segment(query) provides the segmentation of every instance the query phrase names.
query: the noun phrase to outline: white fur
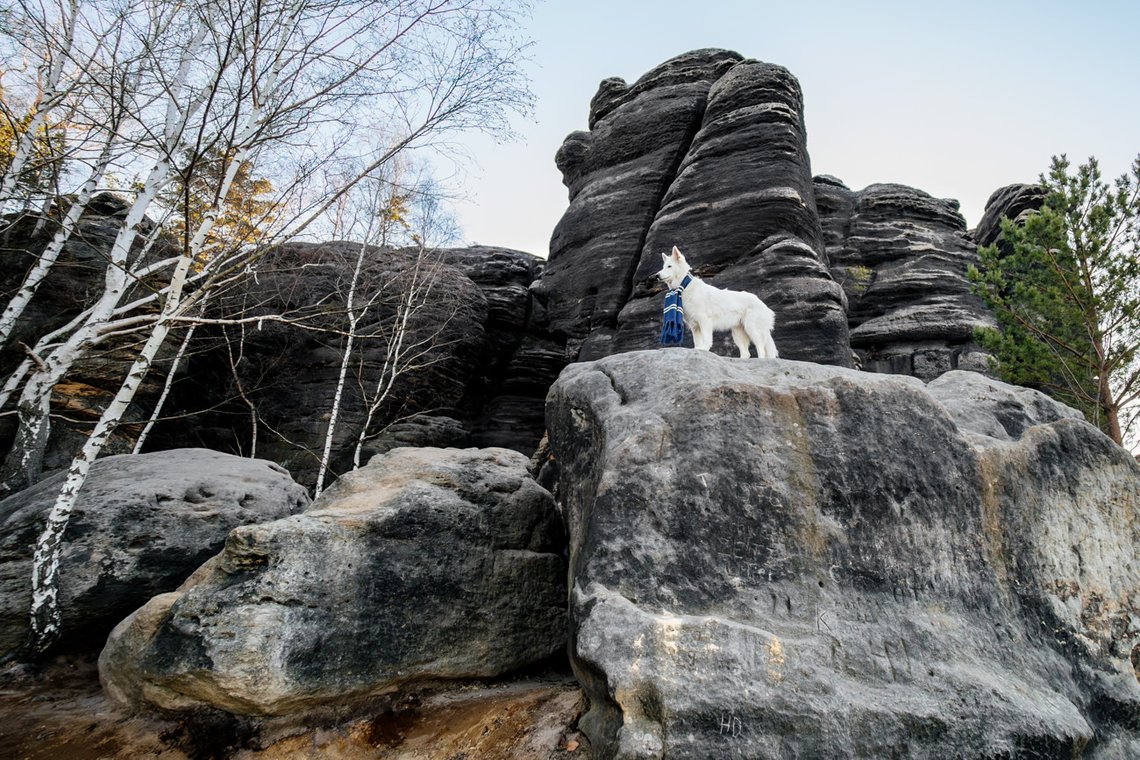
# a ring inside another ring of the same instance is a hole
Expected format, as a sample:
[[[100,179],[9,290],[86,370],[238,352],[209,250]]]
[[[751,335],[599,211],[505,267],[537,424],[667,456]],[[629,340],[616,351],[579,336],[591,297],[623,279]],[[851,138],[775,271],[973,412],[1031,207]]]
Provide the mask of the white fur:
[[[707,283],[694,275],[682,295],[685,323],[692,333],[695,349],[711,350],[714,331],[732,330],[733,339],[743,358],[750,358],[749,346],[755,344],[759,358],[778,358],[778,353],[771,336],[775,315],[759,298],[751,293],[718,288]],[[675,245],[671,254],[662,254],[663,265],[658,275],[671,289],[679,287],[686,274],[691,274],[691,267]]]

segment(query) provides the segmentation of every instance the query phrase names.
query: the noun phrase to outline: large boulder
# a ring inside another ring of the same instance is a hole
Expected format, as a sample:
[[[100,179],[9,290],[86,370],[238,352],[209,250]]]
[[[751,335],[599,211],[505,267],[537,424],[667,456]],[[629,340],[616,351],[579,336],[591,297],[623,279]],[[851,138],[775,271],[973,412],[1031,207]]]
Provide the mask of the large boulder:
[[[553,233],[548,267],[534,286],[539,323],[567,344],[572,359],[588,359],[657,344],[663,286],[653,277],[660,265],[659,253],[677,244],[700,274],[717,286],[754,291],[777,312],[775,338],[782,355],[845,365],[850,363],[842,290],[828,273],[814,201],[799,83],[786,69],[723,50],[696,50],[664,62],[631,85],[616,79],[605,79],[592,103],[589,131],[570,134],[556,158],[570,192],[570,206]]]
[[[149,454],[105,457],[94,462],[74,510],[62,544],[59,573],[62,632],[59,648],[98,651],[111,628],[152,596],[176,589],[200,564],[220,550],[229,531],[239,526],[278,519],[301,510],[310,501],[306,493],[281,467],[265,460],[248,459],[201,449],[182,449]],[[0,653],[18,652],[27,643],[31,600],[32,550],[65,476],[62,472],[0,502]]]
[[[277,716],[329,707],[345,707],[416,681],[489,677],[512,671],[563,651],[566,639],[566,580],[561,527],[550,494],[529,478],[525,456],[505,449],[434,449],[398,448],[337,481],[304,514],[231,532],[224,549],[177,592],[156,597],[116,628],[100,658],[100,673],[108,693],[121,702],[171,710],[210,707],[242,715]]]
[[[1140,638],[1140,470],[1130,455],[1059,404],[972,373],[956,372],[928,389],[918,379],[795,362],[729,359],[698,351],[667,349],[613,356],[568,367],[547,397],[551,444],[560,468],[560,498],[570,531],[571,658],[592,704],[582,724],[600,758],[961,757],[1126,757],[1140,747],[1140,684],[1129,657]]]
[[[972,341],[976,329],[997,327],[993,315],[971,290],[966,276],[969,266],[979,260],[955,200],[935,198],[918,189],[896,184],[874,184],[856,193],[832,176],[815,177],[815,192],[832,275],[846,290],[851,345],[865,370],[913,375],[927,381],[951,369],[986,370],[988,356]]]

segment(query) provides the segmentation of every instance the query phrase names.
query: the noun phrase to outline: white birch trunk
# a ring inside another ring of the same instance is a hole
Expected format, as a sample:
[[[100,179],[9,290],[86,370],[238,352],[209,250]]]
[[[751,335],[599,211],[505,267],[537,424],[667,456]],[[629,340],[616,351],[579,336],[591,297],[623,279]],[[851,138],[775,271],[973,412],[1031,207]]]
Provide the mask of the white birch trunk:
[[[94,430],[72,463],[64,484],[49,514],[45,528],[36,545],[32,570],[33,598],[30,614],[33,648],[42,653],[59,635],[61,622],[58,604],[58,564],[62,539],[78,496],[93,462],[129,407],[183,305],[182,296],[191,268],[216,221],[219,209],[249,148],[246,144],[233,155],[215,200],[175,267],[161,313],[114,399],[104,411]],[[189,118],[193,104],[183,111],[176,130],[171,130],[176,94],[168,105],[166,138],[169,146],[177,139]],[[260,117],[260,108],[251,110],[243,135],[254,129]],[[158,162],[151,176],[157,177],[161,166],[167,181],[171,172],[168,158]],[[188,55],[180,68],[180,82],[184,80],[189,64]],[[196,37],[197,44],[204,38],[204,28]]]
[[[347,373],[350,362],[360,316],[355,309],[355,299],[361,271],[370,235],[369,233],[359,248],[346,302],[349,324],[349,328],[341,363],[337,385],[335,390],[314,492],[314,499],[323,491],[325,477],[328,471]]]
[[[105,145],[90,175],[81,188],[76,199],[63,219],[52,240],[38,258],[33,268],[29,271],[19,289],[9,302],[0,318],[0,347],[6,344],[17,321],[37,290],[40,284],[50,271],[75,229],[82,214],[90,200],[110,163],[113,145],[113,137]]]
[[[364,423],[358,436],[353,458],[354,468],[360,468],[362,449],[367,437],[367,432],[376,413],[387,398],[401,371],[401,350],[407,330],[408,321],[413,310],[411,293],[414,288],[414,278],[413,286],[401,296],[401,306],[397,313],[396,327],[385,354],[385,360],[380,372],[373,398],[369,404]]]
[[[194,59],[206,33],[203,26],[181,56],[176,82],[171,91],[164,126],[164,144],[161,156],[152,167],[142,189],[136,197],[111,248],[102,292],[82,325],[44,360],[43,364],[26,383],[18,404],[19,423],[15,444],[3,466],[4,487],[10,491],[18,490],[35,481],[28,479],[27,465],[41,459],[47,439],[43,429],[48,422],[43,397],[50,397],[51,390],[97,338],[100,330],[109,320],[122,299],[130,282],[128,263],[129,254],[137,234],[136,229],[161,189],[169,183],[173,175],[172,155],[188,122],[210,92],[205,87],[183,108],[178,100]],[[19,447],[25,443],[39,447],[39,451],[24,451]]]
[[[163,389],[147,422],[138,437],[132,450],[132,454],[140,454],[148,436],[161,414],[163,408],[171,390],[178,369],[196,330],[196,325],[191,323],[173,359],[165,381]]]
[[[68,339],[44,359],[44,363],[26,382],[18,404],[19,426],[14,445],[4,466],[4,485],[10,492],[19,490],[34,482],[36,474],[26,468],[42,458],[46,436],[43,429],[48,423],[44,399],[49,398],[52,389],[92,343],[101,327],[109,320],[128,286],[127,257],[136,235],[135,227],[145,215],[145,211],[170,175],[169,161],[164,159],[155,166],[142,191],[133,204],[112,246],[104,280],[104,289],[85,321]],[[38,451],[23,450],[27,444],[39,447]]]
[[[37,541],[33,556],[32,583],[32,602],[30,617],[33,651],[43,653],[59,637],[61,618],[58,603],[58,576],[61,542],[80,491],[85,482],[92,462],[96,459],[128,408],[166,338],[172,324],[171,319],[180,309],[182,293],[193,258],[187,254],[180,260],[172,276],[166,302],[153,330],[133,363],[115,397],[105,410],[80,452],[73,460],[64,483],[47,517],[45,528]]]

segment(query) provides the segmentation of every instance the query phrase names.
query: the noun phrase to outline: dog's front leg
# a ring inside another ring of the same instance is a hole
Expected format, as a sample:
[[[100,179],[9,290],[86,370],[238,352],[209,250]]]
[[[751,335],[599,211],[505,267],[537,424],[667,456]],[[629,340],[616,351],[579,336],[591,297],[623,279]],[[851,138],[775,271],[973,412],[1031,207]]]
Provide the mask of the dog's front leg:
[[[712,344],[712,332],[703,328],[699,323],[694,323],[691,327],[695,349],[710,351]]]

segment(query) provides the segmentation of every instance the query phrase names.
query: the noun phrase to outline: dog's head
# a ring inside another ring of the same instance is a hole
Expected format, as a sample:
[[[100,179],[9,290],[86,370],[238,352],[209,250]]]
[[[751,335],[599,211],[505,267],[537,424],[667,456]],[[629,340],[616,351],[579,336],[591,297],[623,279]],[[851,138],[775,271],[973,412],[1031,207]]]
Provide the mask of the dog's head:
[[[671,288],[676,288],[691,269],[683,255],[676,246],[673,246],[671,254],[661,253],[663,263],[662,268],[656,275]]]

